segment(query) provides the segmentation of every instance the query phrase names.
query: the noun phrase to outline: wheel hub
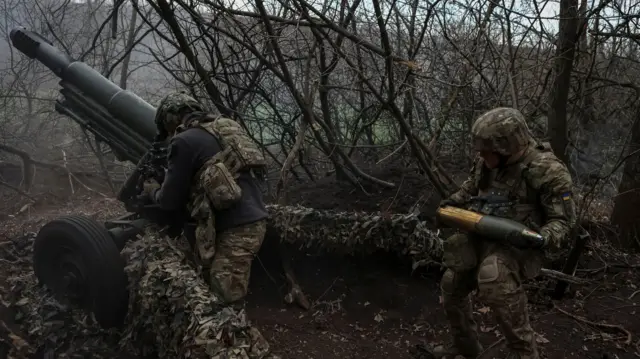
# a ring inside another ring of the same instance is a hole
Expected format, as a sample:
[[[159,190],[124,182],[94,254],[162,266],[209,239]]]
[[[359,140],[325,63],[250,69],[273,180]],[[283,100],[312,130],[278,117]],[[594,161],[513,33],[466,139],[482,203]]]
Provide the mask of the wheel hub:
[[[56,292],[72,300],[80,303],[84,303],[88,289],[85,274],[84,266],[77,256],[69,252],[71,251],[67,251],[58,257],[56,275],[57,278],[56,283]]]

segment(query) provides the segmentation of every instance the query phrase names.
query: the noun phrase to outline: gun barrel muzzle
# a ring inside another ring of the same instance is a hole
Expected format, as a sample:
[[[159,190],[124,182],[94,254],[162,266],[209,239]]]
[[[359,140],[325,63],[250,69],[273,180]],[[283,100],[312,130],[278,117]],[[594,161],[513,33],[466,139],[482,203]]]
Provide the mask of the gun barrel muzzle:
[[[58,49],[48,40],[39,34],[28,30],[23,27],[18,27],[11,30],[10,37],[12,43],[14,47],[27,56],[32,59],[36,59],[45,65],[59,77],[62,77],[62,73],[73,61],[69,56]]]

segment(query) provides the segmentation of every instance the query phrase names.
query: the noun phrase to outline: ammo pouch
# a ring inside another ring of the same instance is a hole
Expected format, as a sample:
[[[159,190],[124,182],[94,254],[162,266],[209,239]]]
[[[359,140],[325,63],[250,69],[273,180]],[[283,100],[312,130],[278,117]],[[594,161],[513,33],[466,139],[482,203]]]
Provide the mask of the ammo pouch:
[[[443,264],[448,268],[455,272],[461,272],[473,269],[478,265],[478,258],[476,248],[473,242],[473,239],[467,235],[462,233],[457,233],[447,238],[443,243]]]
[[[240,200],[242,195],[242,190],[225,164],[221,162],[210,160],[205,164],[205,168],[201,175],[201,179],[203,186],[212,205],[215,210],[224,210],[229,208]]]

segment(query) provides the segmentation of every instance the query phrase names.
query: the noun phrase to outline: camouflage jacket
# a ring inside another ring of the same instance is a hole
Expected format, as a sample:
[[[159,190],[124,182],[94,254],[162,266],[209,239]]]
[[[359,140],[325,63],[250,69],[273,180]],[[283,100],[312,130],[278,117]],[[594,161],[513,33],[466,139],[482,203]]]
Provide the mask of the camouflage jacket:
[[[451,195],[450,199],[458,203],[468,203],[472,197],[493,194],[507,197],[514,203],[501,213],[497,215],[518,221],[541,233],[548,240],[547,247],[552,253],[565,248],[569,240],[569,233],[575,224],[575,206],[572,195],[573,183],[567,167],[556,157],[547,144],[537,144],[529,147],[518,161],[503,168],[491,170],[484,166],[483,160],[479,157],[475,160],[468,179],[463,183],[458,191]]]

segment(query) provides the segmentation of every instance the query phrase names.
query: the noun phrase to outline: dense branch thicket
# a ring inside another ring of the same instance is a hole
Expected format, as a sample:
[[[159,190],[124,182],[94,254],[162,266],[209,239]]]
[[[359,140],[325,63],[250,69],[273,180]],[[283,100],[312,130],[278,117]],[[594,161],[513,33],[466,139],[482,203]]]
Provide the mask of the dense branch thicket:
[[[270,191],[281,197],[286,184],[329,176],[366,190],[372,186],[393,187],[399,185],[372,176],[371,166],[395,163],[420,171],[440,195],[451,192],[472,159],[468,134],[471,123],[480,113],[496,106],[516,106],[526,115],[535,134],[551,143],[556,153],[567,161],[584,198],[583,211],[592,201],[610,203],[620,187],[612,220],[621,227],[625,244],[634,243],[636,190],[640,159],[634,153],[640,129],[636,123],[640,110],[638,81],[640,70],[638,55],[640,5],[628,2],[563,0],[559,2],[412,0],[349,0],[317,3],[304,0],[263,0],[233,3],[216,0],[123,1],[114,12],[112,2],[90,0],[81,3],[58,0],[2,0],[3,17],[0,21],[4,39],[12,27],[21,25],[39,32],[73,56],[92,65],[116,83],[135,92],[152,103],[171,90],[184,89],[220,113],[239,119],[272,160]],[[30,61],[2,41],[0,108],[0,180],[8,195],[34,199],[46,189],[33,185],[44,181],[41,169],[58,173],[65,191],[83,186],[108,195],[131,168],[114,160],[107,147],[52,111],[57,79],[37,62]],[[98,188],[97,177],[109,186]]]

